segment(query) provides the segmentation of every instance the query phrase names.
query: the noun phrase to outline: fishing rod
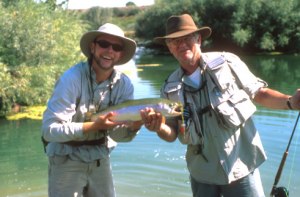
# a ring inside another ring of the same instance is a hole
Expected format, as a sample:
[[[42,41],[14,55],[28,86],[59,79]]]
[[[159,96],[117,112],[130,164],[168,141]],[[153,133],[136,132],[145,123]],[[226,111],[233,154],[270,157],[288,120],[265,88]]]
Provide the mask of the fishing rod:
[[[288,197],[289,195],[289,194],[288,190],[284,187],[277,187],[277,185],[281,176],[282,171],[287,157],[289,148],[294,134],[297,126],[300,115],[300,113],[299,111],[297,118],[291,135],[286,149],[284,153],[279,167],[276,175],[275,179],[270,195],[270,197]]]

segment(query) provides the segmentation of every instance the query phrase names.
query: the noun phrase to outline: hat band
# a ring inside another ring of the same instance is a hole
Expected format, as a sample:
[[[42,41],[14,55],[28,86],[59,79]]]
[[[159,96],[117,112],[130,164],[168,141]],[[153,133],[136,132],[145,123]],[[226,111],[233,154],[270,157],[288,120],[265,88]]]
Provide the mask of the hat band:
[[[198,29],[193,26],[182,26],[178,28],[178,26],[176,29],[172,29],[170,28],[168,32],[167,33],[167,34],[171,34],[176,32],[190,30],[196,30]]]

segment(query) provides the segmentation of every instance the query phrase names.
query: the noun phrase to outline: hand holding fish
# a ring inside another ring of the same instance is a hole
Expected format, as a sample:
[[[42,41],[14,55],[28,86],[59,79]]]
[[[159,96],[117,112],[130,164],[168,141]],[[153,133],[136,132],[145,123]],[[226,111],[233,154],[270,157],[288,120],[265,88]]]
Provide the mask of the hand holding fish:
[[[118,125],[124,124],[121,122],[115,122],[110,119],[115,115],[113,114],[115,113],[111,112],[109,113],[95,117],[94,118],[93,122],[85,122],[83,125],[83,131],[86,132],[94,131],[105,130],[111,129]]]
[[[156,112],[153,108],[144,108],[146,109],[139,111],[141,112],[141,116],[146,128],[150,131],[152,131],[156,132],[159,137],[167,141],[171,142],[177,139],[177,134],[175,130],[170,126],[165,123],[165,118],[160,112]]]
[[[165,123],[165,119],[160,112],[156,113],[153,108],[146,108],[143,110],[141,110],[141,116],[146,128],[151,131],[159,132],[161,130],[162,124],[163,123]]]

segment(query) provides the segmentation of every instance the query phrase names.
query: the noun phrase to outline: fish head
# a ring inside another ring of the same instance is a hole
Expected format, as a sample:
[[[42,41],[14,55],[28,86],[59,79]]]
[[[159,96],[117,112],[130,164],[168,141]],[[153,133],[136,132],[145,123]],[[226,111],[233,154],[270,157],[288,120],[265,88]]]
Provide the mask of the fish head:
[[[163,116],[170,117],[174,117],[182,115],[183,110],[183,106],[180,102],[170,101],[168,102],[162,102],[158,104],[158,109],[155,110],[159,111]]]

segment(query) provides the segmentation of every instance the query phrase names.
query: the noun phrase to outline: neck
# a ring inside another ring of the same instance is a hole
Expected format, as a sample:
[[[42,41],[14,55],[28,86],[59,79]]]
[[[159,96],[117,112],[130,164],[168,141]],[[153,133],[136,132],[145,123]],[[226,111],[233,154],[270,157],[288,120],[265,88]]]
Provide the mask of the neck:
[[[190,75],[195,72],[195,70],[199,67],[200,59],[199,59],[195,62],[190,62],[190,63],[182,65],[182,68],[184,68],[184,71],[186,75]]]
[[[99,83],[100,83],[108,79],[109,79],[113,72],[113,68],[107,69],[103,69],[97,66],[92,65],[92,68],[96,75],[96,82]]]

